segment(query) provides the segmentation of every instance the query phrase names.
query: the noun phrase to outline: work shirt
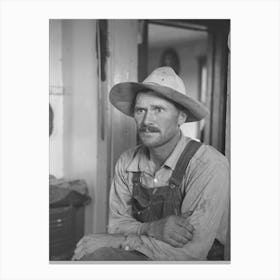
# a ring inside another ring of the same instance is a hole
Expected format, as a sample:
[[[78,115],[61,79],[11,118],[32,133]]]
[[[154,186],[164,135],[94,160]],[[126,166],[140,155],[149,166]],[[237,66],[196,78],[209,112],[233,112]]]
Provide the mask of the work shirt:
[[[168,185],[169,180],[179,158],[185,147],[191,139],[182,135],[171,154],[160,168],[157,171],[154,162],[150,159],[148,150],[144,145],[130,149],[122,154],[116,164],[114,177],[112,183],[110,193],[110,214],[109,219],[108,232],[114,234],[123,234],[127,236],[126,245],[132,250],[136,250],[146,255],[152,260],[181,260],[185,261],[196,260],[206,260],[207,254],[216,238],[223,244],[225,244],[228,222],[229,198],[229,165],[227,159],[214,148],[207,145],[202,145],[191,160],[186,170],[180,189],[183,199],[181,207],[181,213],[183,214],[189,211],[194,211],[188,219],[195,229],[192,240],[187,243],[181,248],[176,248],[167,243],[150,236],[145,235],[141,235],[141,228],[143,224],[132,217],[132,208],[131,203],[133,186],[132,177],[134,172],[141,172],[141,183],[147,187],[151,188],[164,186]]]

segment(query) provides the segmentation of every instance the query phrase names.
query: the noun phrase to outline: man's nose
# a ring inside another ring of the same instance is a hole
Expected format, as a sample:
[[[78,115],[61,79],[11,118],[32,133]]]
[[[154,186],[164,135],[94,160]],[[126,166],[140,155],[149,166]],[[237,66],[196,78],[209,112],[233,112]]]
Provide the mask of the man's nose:
[[[152,123],[154,119],[153,115],[151,111],[147,110],[145,113],[143,120],[143,123],[146,125]]]

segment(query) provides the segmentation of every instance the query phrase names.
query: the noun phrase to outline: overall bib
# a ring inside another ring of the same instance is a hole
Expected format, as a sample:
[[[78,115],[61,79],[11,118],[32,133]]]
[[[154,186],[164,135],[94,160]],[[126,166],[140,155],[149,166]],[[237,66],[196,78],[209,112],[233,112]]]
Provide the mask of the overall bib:
[[[135,219],[141,222],[150,222],[164,218],[171,215],[181,215],[181,205],[183,199],[180,188],[185,172],[190,160],[202,144],[199,142],[192,140],[187,145],[181,155],[172,174],[168,185],[154,188],[149,188],[143,185],[140,180],[141,172],[134,172],[132,180],[133,184],[132,214]],[[223,260],[223,245],[216,239],[206,259],[211,260]]]

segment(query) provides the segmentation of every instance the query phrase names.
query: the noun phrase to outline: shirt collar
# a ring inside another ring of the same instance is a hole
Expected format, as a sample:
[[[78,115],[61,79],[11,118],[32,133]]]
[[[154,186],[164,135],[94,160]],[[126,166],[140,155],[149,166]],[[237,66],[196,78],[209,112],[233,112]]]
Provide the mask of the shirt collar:
[[[190,139],[190,138],[184,136],[182,132],[181,131],[181,136],[174,149],[170,155],[166,160],[164,164],[164,165],[169,167],[170,168],[174,171],[178,160],[186,145]]]
[[[126,170],[129,172],[142,172],[151,173],[152,176],[154,167],[149,157],[149,152],[147,148],[145,146],[141,145],[136,148],[133,159],[127,167]],[[190,138],[184,136],[182,132],[181,131],[181,136],[174,149],[163,165],[168,167],[172,169],[174,171],[177,162],[183,150],[188,142],[189,142]]]
[[[143,145],[136,147],[133,158],[129,164],[126,169],[126,171],[131,172],[135,172],[144,171],[150,173],[148,162],[150,162],[149,152],[147,148]]]

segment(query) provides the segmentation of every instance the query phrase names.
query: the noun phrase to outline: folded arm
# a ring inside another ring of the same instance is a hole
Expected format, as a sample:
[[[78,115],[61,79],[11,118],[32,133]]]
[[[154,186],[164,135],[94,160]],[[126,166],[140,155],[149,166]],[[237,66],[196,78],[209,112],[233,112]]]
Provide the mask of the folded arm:
[[[200,163],[185,181],[187,185],[186,194],[182,204],[182,214],[190,210],[193,211],[192,215],[185,219],[187,225],[191,225],[194,229],[191,237],[186,235],[185,240],[181,240],[181,244],[176,244],[169,240],[162,238],[160,222],[144,223],[139,222],[131,216],[131,207],[130,203],[132,188],[128,183],[128,179],[121,168],[121,164],[117,164],[115,172],[115,176],[112,184],[110,198],[110,210],[109,233],[129,235],[124,244],[130,247],[129,248],[138,250],[154,260],[204,260],[215,238],[229,200],[229,172],[227,163],[223,160],[210,164]]]

